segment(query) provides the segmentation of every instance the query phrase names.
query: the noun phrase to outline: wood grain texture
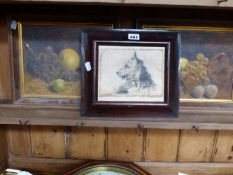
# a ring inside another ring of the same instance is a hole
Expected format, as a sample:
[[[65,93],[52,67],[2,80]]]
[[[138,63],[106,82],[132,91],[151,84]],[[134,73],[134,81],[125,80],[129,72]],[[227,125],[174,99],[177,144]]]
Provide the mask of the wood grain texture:
[[[104,159],[105,157],[105,129],[103,128],[83,128],[73,127],[67,132],[69,133],[68,142],[68,148],[69,156],[70,158],[87,159]]]
[[[160,161],[169,162],[175,162],[177,157],[177,152],[179,144],[179,130],[170,130],[152,129],[147,129],[146,139],[145,150],[145,161],[151,161],[162,162]]]
[[[178,171],[192,175],[232,175],[233,169],[233,163],[170,163],[148,162],[135,162],[136,164],[145,169],[153,175],[177,175]],[[70,170],[84,161],[72,159],[57,159],[35,158],[28,158],[10,157],[9,162],[10,166],[14,168],[23,169],[27,169],[35,175],[59,175],[68,170]]]
[[[83,162],[83,161],[72,159],[62,159],[42,158],[27,158],[27,159],[20,157],[10,157],[9,159],[9,163],[10,167],[18,169],[25,169],[29,171],[35,175],[60,175],[72,169],[81,162]]]
[[[142,160],[143,150],[143,133],[142,129],[134,129],[116,128],[112,128],[108,130],[108,135],[107,148],[108,156],[107,158],[111,160],[117,160],[134,161],[138,161]]]
[[[65,138],[64,127],[40,126],[31,126],[31,131],[32,149],[35,157],[44,157],[61,158],[65,158],[66,152],[65,142]]]
[[[18,2],[16,3],[24,2],[22,3],[29,2],[38,2],[36,3],[43,2],[55,2],[59,3],[60,2],[64,2],[69,3],[67,2],[78,3],[95,3],[93,4],[99,3],[99,4],[103,3],[120,4],[124,5],[125,4],[131,4],[150,5],[169,5],[178,6],[176,5],[183,6],[204,6],[202,7],[208,6],[206,7],[211,6],[216,7],[220,6],[233,7],[232,2],[231,0],[227,0],[230,2],[228,3],[224,2],[220,4],[218,4],[216,0],[206,0],[202,1],[198,0],[160,0],[142,0],[144,1],[138,0],[39,0],[41,1],[35,0],[2,0],[2,2]]]
[[[179,172],[184,173],[190,175],[232,175],[232,170],[233,164],[221,163],[168,163],[150,162],[138,162],[137,164],[142,167],[153,175],[177,175],[178,173]]]
[[[179,162],[209,162],[211,158],[211,154],[213,149],[215,135],[215,131],[201,130],[195,131],[197,130],[183,130],[182,133],[181,137],[179,150],[178,159]]]
[[[7,141],[9,153],[12,156],[32,157],[31,147],[30,132],[29,126],[24,126],[10,125],[6,127],[6,131]]]
[[[7,19],[6,17],[1,15],[0,20],[0,61],[0,101],[3,100],[11,100],[12,94],[12,87],[11,64],[9,52],[8,41],[8,28]]]
[[[231,131],[219,131],[217,141],[216,146],[214,150],[214,154],[213,159],[214,162],[233,162],[233,132]]]
[[[4,170],[7,165],[8,161],[8,151],[6,137],[5,132],[5,128],[4,126],[0,126],[0,173]]]
[[[200,129],[204,129],[217,130],[215,129],[233,130],[233,110],[229,113],[220,109],[216,111],[210,110],[203,111],[199,109],[193,109],[188,112],[183,110],[181,105],[179,118],[137,118],[111,117],[107,118],[95,117],[92,116],[88,117],[82,117],[80,114],[80,108],[71,106],[54,106],[32,105],[25,105],[15,104],[13,105],[0,105],[0,124],[26,124],[35,125],[72,126],[95,127],[110,127],[114,128],[118,127],[125,128],[137,128],[139,124],[144,128],[174,129],[192,129],[194,126]]]

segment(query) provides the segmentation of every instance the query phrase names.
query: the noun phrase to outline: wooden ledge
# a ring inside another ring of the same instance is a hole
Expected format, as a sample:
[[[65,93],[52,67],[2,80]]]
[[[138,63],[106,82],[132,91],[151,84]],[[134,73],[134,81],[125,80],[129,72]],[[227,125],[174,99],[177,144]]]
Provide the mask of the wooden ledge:
[[[147,128],[170,129],[191,129],[200,130],[204,129],[219,130],[233,130],[233,111],[230,109],[223,111],[218,109],[212,110],[207,110],[205,111],[189,109],[191,110],[185,110],[181,109],[179,118],[140,118],[106,117],[93,117],[89,116],[85,117],[81,116],[80,112],[78,107],[74,107],[50,106],[37,106],[35,109],[33,106],[17,105],[0,105],[0,124],[32,125],[47,125],[66,126],[89,127],[98,127],[121,128]]]
[[[135,163],[149,172],[154,175],[175,175],[179,172],[195,175],[201,174],[204,175],[232,175],[233,169],[233,163],[178,163],[156,162],[135,162]],[[32,172],[36,175],[50,175],[61,174],[66,171],[71,169],[84,161],[72,159],[63,159],[41,158],[31,158],[13,157],[9,157],[9,165],[11,168],[15,168],[28,170]]]
[[[219,3],[219,1],[217,0],[205,0],[201,1],[193,0],[142,0],[144,1],[140,0],[1,0],[0,4],[1,3],[72,3],[99,4],[108,4],[127,5],[131,5],[129,4],[138,5],[157,5],[176,6],[185,6],[208,7],[233,7],[233,0],[229,0],[225,2],[224,1]]]

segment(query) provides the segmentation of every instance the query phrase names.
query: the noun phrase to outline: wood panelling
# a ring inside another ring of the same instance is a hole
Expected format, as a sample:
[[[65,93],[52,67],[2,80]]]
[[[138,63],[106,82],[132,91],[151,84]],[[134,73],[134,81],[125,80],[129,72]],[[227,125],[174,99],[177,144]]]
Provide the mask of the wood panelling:
[[[194,130],[183,130],[182,133],[180,143],[178,159],[179,162],[209,162],[211,158],[211,154],[213,149],[215,135],[215,131],[201,130],[198,131]]]
[[[11,82],[12,82],[11,75],[11,65],[8,47],[8,29],[6,17],[5,17],[1,15],[0,20],[0,100],[10,100],[12,96],[11,91],[12,87]]]
[[[32,149],[35,157],[44,157],[61,158],[65,158],[66,152],[65,136],[64,127],[40,126],[31,126],[31,133]]]
[[[227,162],[231,163],[233,154],[232,148],[233,144],[233,132],[228,131],[190,130],[180,130],[143,129],[103,128],[91,128],[63,127],[31,126],[30,128],[26,126],[8,126],[6,132],[10,156],[10,166],[17,168],[24,168],[36,173],[36,175],[43,174],[47,174],[54,175],[63,170],[67,170],[84,160],[89,159],[105,159],[131,161],[135,161],[154,175],[161,174],[170,175],[174,175],[178,172],[188,173],[194,175],[206,174],[211,175],[230,175],[233,171],[233,164],[215,163],[196,163],[199,162]],[[175,163],[176,161],[185,163]],[[161,163],[163,162],[171,162],[169,163]],[[34,154],[32,155],[31,150]]]
[[[135,162],[136,164],[145,169],[153,175],[177,175],[178,172],[182,172],[191,175],[232,175],[233,169],[233,163],[169,163],[147,162]],[[25,158],[11,157],[9,161],[10,166],[16,168],[20,168],[30,170],[35,175],[60,175],[64,172],[81,163],[82,161],[72,159],[56,159],[34,158],[36,159]]]
[[[14,125],[10,126],[7,126],[6,131],[7,140],[8,146],[9,154],[13,156],[31,157],[32,157],[31,147],[30,134],[29,126],[23,126]]]
[[[73,127],[69,129],[68,128],[67,134],[69,156],[70,158],[87,159],[104,159],[105,157],[105,129],[103,128],[83,128]]]
[[[143,130],[141,129],[135,129],[115,128],[110,128],[112,129],[108,129],[107,144],[107,149],[108,159],[115,160],[135,161],[139,161],[143,159]]]
[[[154,161],[161,162],[159,161],[170,162],[175,162],[176,160],[178,147],[179,145],[179,130],[169,130],[151,129],[147,129],[146,139],[145,150],[145,161]]]
[[[8,159],[7,156],[8,151],[7,148],[7,143],[5,134],[5,130],[4,126],[0,126],[0,174],[7,164]]]
[[[139,162],[138,165],[142,167],[153,175],[177,175],[179,172],[182,173],[189,175],[232,175],[233,169],[233,164],[221,163],[170,163],[146,162]]]
[[[10,167],[18,169],[26,169],[31,172],[35,175],[49,174],[50,175],[60,175],[64,172],[66,172],[72,169],[73,167],[81,162],[83,162],[82,161],[71,159],[62,159],[42,158],[27,158],[27,159],[19,157],[10,157],[9,159],[9,163]]]
[[[215,162],[233,162],[233,132],[231,131],[219,131],[216,146],[214,149],[214,153],[213,160]]]

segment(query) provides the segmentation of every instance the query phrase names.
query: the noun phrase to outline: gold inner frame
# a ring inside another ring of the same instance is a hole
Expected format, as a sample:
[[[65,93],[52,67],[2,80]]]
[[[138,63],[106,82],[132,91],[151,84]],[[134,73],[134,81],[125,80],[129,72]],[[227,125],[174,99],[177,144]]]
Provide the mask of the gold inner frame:
[[[25,94],[25,85],[24,68],[23,41],[23,25],[39,26],[43,27],[44,26],[65,26],[67,27],[72,26],[76,26],[82,28],[93,28],[102,29],[106,28],[111,29],[115,26],[113,24],[89,23],[75,23],[55,22],[18,22],[18,29],[19,55],[20,78],[20,95],[21,97],[32,98],[54,98],[63,99],[61,98],[68,99],[81,99],[81,96],[63,95],[41,95],[29,94]]]
[[[186,30],[191,31],[189,30],[198,31],[207,31],[224,32],[233,32],[233,28],[229,28],[215,27],[209,27],[191,26],[180,26],[162,25],[142,25],[143,30],[144,29],[153,30]],[[233,103],[233,89],[232,87],[231,95],[231,99],[185,99],[187,98],[180,99],[180,102],[210,102],[229,103]]]

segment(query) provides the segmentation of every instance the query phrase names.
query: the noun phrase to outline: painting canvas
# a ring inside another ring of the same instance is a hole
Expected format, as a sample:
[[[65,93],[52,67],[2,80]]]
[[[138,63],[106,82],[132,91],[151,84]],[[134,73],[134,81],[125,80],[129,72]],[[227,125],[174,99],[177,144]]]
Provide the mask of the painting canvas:
[[[165,55],[165,47],[150,47],[128,46],[108,46],[100,45],[99,48],[99,57],[98,62],[99,66],[98,79],[98,100],[103,101],[149,101],[164,102],[164,77]]]
[[[233,76],[233,29],[220,28],[222,29],[214,28],[183,27],[181,26],[171,27],[161,26],[157,28],[159,28],[179,31],[181,38],[181,47],[180,70],[180,96],[181,100],[188,101],[210,101],[216,102],[227,101],[232,102],[233,96],[232,92]],[[151,26],[150,28],[156,28]]]
[[[22,80],[21,87],[22,95],[32,97],[76,97],[80,97],[80,33],[81,29],[77,27],[73,26],[43,26],[23,25],[21,29],[22,34],[21,43],[22,50],[21,51],[21,74]]]
[[[202,99],[232,99],[232,89],[233,67],[233,52],[232,48],[233,44],[233,32],[199,31],[181,31],[182,47],[181,58],[180,62],[181,64],[180,71],[181,89],[180,87],[181,94],[181,98],[185,99],[189,98]]]
[[[111,25],[101,26],[96,25],[74,24],[60,24],[52,23],[50,24],[32,23],[27,22],[18,24],[20,60],[20,89],[22,97],[49,98],[56,98],[81,99],[81,43],[81,32],[82,28],[88,28],[95,27],[110,28]]]

